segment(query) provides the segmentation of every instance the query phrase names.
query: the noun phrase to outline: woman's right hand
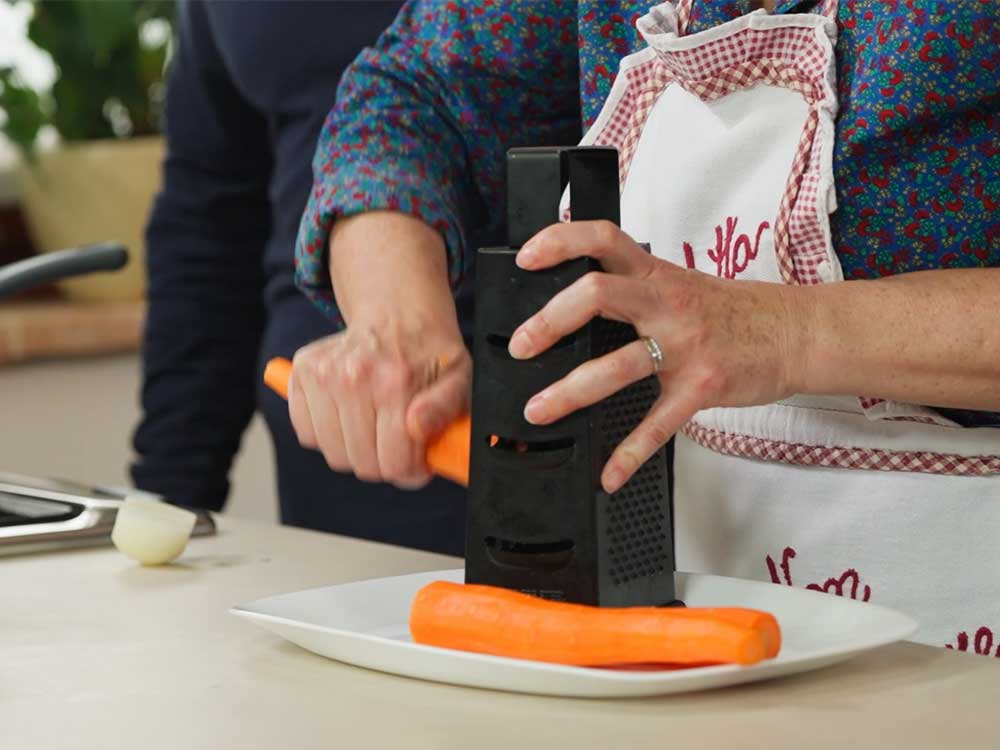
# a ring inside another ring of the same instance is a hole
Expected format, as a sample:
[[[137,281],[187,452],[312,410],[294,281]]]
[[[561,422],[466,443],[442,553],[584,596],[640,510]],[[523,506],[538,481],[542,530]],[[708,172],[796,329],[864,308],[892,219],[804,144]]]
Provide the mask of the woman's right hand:
[[[471,385],[471,359],[461,339],[410,319],[376,323],[353,322],[346,331],[315,341],[296,352],[289,394],[289,407],[292,423],[301,445],[320,450],[332,470],[352,473],[363,481],[391,483],[408,489],[423,486],[431,477],[425,462],[426,444],[467,409]]]
[[[469,409],[472,363],[462,339],[449,287],[443,241],[438,233],[416,218],[393,212],[372,212],[337,221],[330,242],[330,272],[338,304],[347,324],[346,330],[309,344],[296,352],[289,390],[289,415],[301,445],[321,451],[332,470],[353,473],[363,481],[391,483],[404,488],[419,488],[431,478],[425,459],[426,444]]]

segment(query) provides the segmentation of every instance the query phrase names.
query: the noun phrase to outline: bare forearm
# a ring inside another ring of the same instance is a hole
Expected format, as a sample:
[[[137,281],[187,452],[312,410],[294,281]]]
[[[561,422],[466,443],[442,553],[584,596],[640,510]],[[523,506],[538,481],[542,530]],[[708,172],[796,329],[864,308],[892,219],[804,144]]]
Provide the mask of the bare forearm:
[[[863,395],[934,406],[990,410],[1000,410],[1000,327],[996,323],[1000,302],[1000,269],[923,271],[874,281],[854,281],[790,290],[793,314],[801,323],[802,338],[798,346],[798,374],[793,374],[797,393]]]
[[[340,220],[334,226],[330,240],[330,275],[340,311],[348,325],[354,319],[378,320],[388,315],[403,313],[418,318],[432,318],[440,324],[453,325],[457,333],[457,318],[448,283],[445,247],[440,234],[420,220],[406,214],[389,211],[375,211]]]

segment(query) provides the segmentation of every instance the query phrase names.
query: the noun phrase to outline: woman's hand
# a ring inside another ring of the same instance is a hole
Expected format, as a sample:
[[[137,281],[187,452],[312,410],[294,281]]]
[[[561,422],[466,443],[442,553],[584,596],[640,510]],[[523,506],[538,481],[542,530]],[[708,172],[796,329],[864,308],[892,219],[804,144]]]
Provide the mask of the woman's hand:
[[[614,224],[606,222],[574,222],[550,226],[533,237],[518,253],[517,264],[528,271],[546,268],[584,255],[600,260],[604,272],[592,272],[554,297],[542,310],[515,330],[508,351],[519,359],[534,357],[597,316],[633,324],[640,337],[652,337],[662,350],[661,396],[644,420],[616,449],[602,473],[602,484],[609,493],[617,490],[700,409],[718,406],[744,406],[770,403],[797,392],[795,357],[806,318],[793,288],[778,284],[722,280],[652,257]],[[641,339],[607,355],[584,364],[531,399],[526,406],[525,418],[533,424],[547,424],[599,401],[655,372],[654,360]]]
[[[302,446],[320,450],[332,470],[353,473],[362,481],[387,482],[410,489],[425,485],[431,477],[425,463],[426,444],[467,409],[471,387],[471,361],[460,336],[410,314],[403,318],[385,319],[377,323],[357,319],[346,331],[314,342],[296,352],[289,394],[289,410],[294,429]]]
[[[289,392],[290,419],[302,446],[319,449],[333,470],[352,473],[364,481],[382,481],[416,489],[431,479],[425,461],[426,444],[469,408],[472,363],[463,343],[449,286],[443,240],[435,230],[414,217],[391,211],[376,211],[337,220],[330,239],[330,271],[337,302],[348,325],[345,331],[314,342],[296,352]]]

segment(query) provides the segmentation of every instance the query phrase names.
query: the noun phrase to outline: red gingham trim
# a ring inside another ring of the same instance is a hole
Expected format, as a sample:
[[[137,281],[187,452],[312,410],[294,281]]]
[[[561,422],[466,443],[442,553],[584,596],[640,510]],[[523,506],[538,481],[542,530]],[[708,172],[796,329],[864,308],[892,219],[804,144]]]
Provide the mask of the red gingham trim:
[[[866,410],[870,409],[875,406],[881,403],[884,403],[885,399],[870,397],[859,397],[859,402],[861,407]]]
[[[826,72],[830,62],[827,49],[816,43],[815,28],[783,27],[759,30],[747,27],[736,32],[688,50],[669,52],[658,50],[655,55],[621,73],[626,82],[625,91],[593,143],[617,147],[620,157],[620,183],[624,186],[633,156],[652,107],[667,86],[675,82],[706,102],[761,83],[785,87],[800,93],[810,107],[775,222],[775,246],[779,270],[784,283],[815,284],[823,282],[818,269],[829,256],[827,233],[823,224],[825,212],[819,210],[820,193],[821,139],[817,137],[819,116],[817,108],[827,92]],[[682,2],[676,7],[679,14],[691,5]]]
[[[619,152],[619,168],[620,186],[624,186],[630,164],[647,118],[653,106],[661,93],[672,80],[671,76],[655,57],[621,72],[628,84],[625,92],[601,131],[594,139],[594,144],[614,146]]]
[[[693,4],[693,0],[676,0],[676,4],[677,24],[680,36],[686,34]],[[837,19],[838,0],[825,0],[821,4],[821,13],[828,18]]]
[[[816,42],[816,30],[812,27],[790,26],[758,29],[747,26],[741,29],[690,48],[669,51],[657,50],[657,55],[673,76],[682,81],[694,81],[718,78],[723,71],[748,62],[770,60],[798,69],[803,80],[819,83],[825,77],[829,64],[828,50]]]
[[[676,0],[676,9],[678,30],[680,35],[686,34],[693,4],[693,0]],[[821,5],[821,13],[825,16],[832,19],[836,19],[837,13],[838,0],[825,0]]]
[[[716,452],[739,457],[800,465],[842,469],[913,472],[946,475],[973,476],[986,476],[1000,474],[1000,455],[963,456],[922,451],[899,451],[841,446],[817,446],[773,440],[738,434],[732,434],[702,426],[691,420],[683,429],[683,433],[699,445]]]
[[[836,20],[838,12],[838,0],[823,0],[821,11],[822,15],[833,20]]]
[[[817,179],[806,186],[805,181],[818,123],[818,112],[811,108],[806,121],[780,203],[774,230],[774,242],[778,265],[783,282],[787,284],[820,282],[817,270],[818,263],[827,258],[827,243],[815,213]],[[796,207],[801,211],[794,217],[798,220],[793,229],[793,212]]]
[[[862,410],[869,418],[890,421],[903,421],[914,422],[933,425],[954,426],[954,423],[939,415],[915,416],[898,416],[894,417],[890,416],[876,414],[872,416],[871,412],[883,404],[891,404],[895,402],[888,402],[884,399],[872,397],[858,397],[858,403]]]
[[[693,0],[677,0],[676,5],[676,13],[678,33],[682,36],[686,34],[691,13]]]
[[[798,68],[780,59],[761,58],[742,61],[720,70],[713,76],[701,79],[676,79],[684,88],[704,101],[710,101],[760,83],[775,85],[799,92],[812,105],[816,96],[813,83],[808,80]]]

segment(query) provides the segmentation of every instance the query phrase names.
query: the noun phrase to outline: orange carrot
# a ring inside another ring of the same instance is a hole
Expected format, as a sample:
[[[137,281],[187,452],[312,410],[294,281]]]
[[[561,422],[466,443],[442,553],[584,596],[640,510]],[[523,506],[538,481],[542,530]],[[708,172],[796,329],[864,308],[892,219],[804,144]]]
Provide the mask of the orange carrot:
[[[428,444],[425,458],[427,465],[435,474],[467,487],[469,482],[471,427],[471,417],[466,415],[457,419],[447,426],[444,431]]]
[[[781,633],[776,619],[769,613],[763,611],[743,608],[699,608],[694,611],[700,611],[710,616],[725,620],[735,624],[754,629],[760,636],[764,643],[767,658],[773,658],[779,653],[781,644]]]
[[[265,368],[263,379],[265,384],[278,395],[287,400],[289,389],[289,384],[292,372],[292,361],[281,357],[269,360]]]
[[[605,608],[549,601],[502,588],[437,581],[420,589],[411,607],[410,630],[415,643],[523,659],[583,666],[607,666],[656,663],[695,665],[728,663],[753,664],[775,653],[773,635],[779,631],[772,615],[751,610],[716,608]]]
[[[446,427],[440,435],[428,444],[426,452],[426,463],[433,473],[467,487],[469,480],[471,420],[467,415],[459,418]],[[264,373],[264,383],[281,397],[287,399],[289,383],[292,372],[292,363],[284,358],[274,358],[267,363]]]

